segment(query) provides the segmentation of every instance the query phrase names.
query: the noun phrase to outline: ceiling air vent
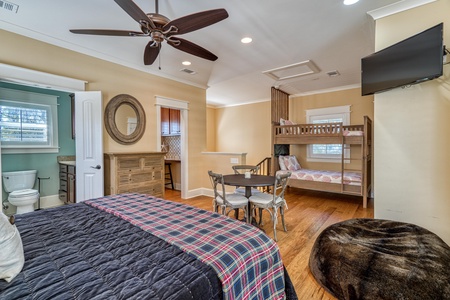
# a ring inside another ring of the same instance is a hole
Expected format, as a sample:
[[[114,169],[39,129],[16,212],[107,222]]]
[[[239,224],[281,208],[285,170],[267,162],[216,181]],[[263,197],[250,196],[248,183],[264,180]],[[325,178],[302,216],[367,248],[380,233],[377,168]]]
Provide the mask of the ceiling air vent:
[[[265,71],[262,73],[278,81],[290,79],[317,73],[321,70],[316,66],[312,60],[305,61],[286,66],[270,70]]]
[[[191,75],[195,75],[196,73],[195,71],[185,68],[180,70],[182,72],[184,72]]]
[[[331,71],[327,72],[327,75],[331,77],[335,77],[340,75],[340,73],[336,70]]]

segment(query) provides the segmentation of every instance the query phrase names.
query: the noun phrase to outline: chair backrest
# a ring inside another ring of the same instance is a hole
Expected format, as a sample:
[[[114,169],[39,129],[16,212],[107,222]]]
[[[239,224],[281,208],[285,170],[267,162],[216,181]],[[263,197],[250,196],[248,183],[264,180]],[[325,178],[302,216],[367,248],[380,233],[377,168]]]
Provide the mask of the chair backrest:
[[[274,196],[273,200],[275,205],[276,198],[280,198],[284,199],[284,196],[288,181],[291,175],[291,172],[284,172],[282,173],[277,173],[275,177],[275,189],[273,194]]]
[[[225,191],[225,187],[223,181],[223,175],[221,174],[215,173],[210,170],[208,172],[210,179],[214,192],[214,197],[215,199],[218,197],[222,198],[225,202],[226,201],[225,196],[226,195]],[[221,188],[221,192],[220,190]]]
[[[249,165],[233,165],[232,168],[234,170],[235,174],[243,174],[246,172],[250,172],[251,174],[255,174],[258,172],[259,168],[259,166]]]

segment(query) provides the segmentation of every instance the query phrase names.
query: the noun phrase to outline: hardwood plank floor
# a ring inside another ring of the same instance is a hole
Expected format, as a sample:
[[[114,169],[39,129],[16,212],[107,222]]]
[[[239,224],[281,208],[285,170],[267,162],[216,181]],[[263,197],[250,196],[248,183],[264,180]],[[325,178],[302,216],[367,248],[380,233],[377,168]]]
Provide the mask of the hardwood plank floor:
[[[362,208],[362,198],[344,195],[310,191],[292,188],[288,188],[286,195],[288,209],[285,213],[285,220],[288,231],[284,233],[280,220],[277,227],[278,243],[284,264],[295,287],[299,299],[318,300],[336,299],[325,291],[315,280],[309,270],[308,264],[310,251],[317,237],[323,229],[332,224],[353,218],[374,218],[373,200],[369,199],[367,209]],[[166,189],[165,199],[180,202],[207,210],[212,210],[212,201],[211,197],[201,196],[189,199],[180,199],[180,192]],[[266,211],[263,215],[263,228],[269,236],[273,238],[273,231],[269,214]]]

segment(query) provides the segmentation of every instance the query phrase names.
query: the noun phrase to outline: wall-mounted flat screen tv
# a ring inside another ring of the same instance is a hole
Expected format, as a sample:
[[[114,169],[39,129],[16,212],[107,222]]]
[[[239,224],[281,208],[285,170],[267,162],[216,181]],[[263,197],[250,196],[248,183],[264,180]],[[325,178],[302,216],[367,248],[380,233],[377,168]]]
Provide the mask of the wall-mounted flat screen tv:
[[[417,83],[439,77],[443,74],[443,57],[444,53],[443,36],[443,22],[435,26],[373,54],[365,57],[361,59],[362,81],[362,95],[368,95],[398,87]]]

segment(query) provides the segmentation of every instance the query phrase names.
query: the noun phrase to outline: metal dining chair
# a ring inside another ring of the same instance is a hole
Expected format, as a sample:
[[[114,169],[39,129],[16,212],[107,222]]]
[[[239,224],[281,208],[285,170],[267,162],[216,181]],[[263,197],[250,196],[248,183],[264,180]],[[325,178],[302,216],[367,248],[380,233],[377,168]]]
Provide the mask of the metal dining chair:
[[[245,172],[250,172],[251,174],[252,175],[257,174],[259,170],[259,166],[249,165],[233,165],[232,168],[235,174],[245,174]],[[237,187],[234,192],[240,194],[245,195],[245,187]],[[263,192],[262,191],[256,188],[251,188],[251,194],[253,195],[259,193]]]
[[[276,227],[278,220],[278,209],[280,209],[281,218],[284,231],[287,232],[287,230],[284,218],[284,213],[285,207],[287,210],[287,205],[286,201],[284,197],[286,187],[291,174],[292,173],[288,172],[283,174],[276,174],[275,179],[274,187],[274,191],[272,194],[266,193],[260,193],[253,195],[249,198],[250,204],[252,208],[251,211],[251,216],[254,216],[256,208],[260,209],[259,210],[259,226],[262,222],[262,214],[263,210],[267,210],[270,214],[273,222],[274,240],[277,241]]]
[[[220,213],[227,216],[231,210],[232,211],[242,209],[244,213],[245,220],[247,223],[249,219],[248,211],[247,206],[248,208],[249,200],[245,196],[235,193],[226,193],[222,174],[215,173],[211,171],[208,171],[209,176],[213,187],[214,192],[213,205],[213,210],[218,213],[219,206],[221,210]]]

